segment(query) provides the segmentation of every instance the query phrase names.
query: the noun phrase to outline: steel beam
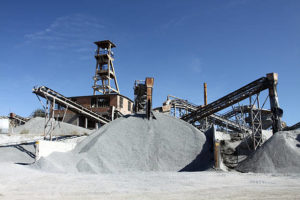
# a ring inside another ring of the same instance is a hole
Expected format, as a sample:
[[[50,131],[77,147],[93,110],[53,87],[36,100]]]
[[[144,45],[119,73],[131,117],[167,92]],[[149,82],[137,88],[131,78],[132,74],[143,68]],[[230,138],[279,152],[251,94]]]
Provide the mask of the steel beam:
[[[276,73],[269,73],[268,75],[267,73],[267,78],[269,81],[269,90],[270,104],[272,115],[273,125],[272,123],[273,134],[277,132],[282,130],[282,125],[281,118],[283,114],[283,110],[279,107],[279,103],[277,91],[278,78],[278,74]]]

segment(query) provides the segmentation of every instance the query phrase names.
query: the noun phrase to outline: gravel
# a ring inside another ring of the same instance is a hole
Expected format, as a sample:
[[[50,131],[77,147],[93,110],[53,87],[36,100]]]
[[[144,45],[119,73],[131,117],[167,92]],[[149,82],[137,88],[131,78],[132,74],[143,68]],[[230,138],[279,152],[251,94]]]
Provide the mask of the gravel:
[[[77,145],[73,151],[65,153],[54,153],[47,157],[39,160],[32,166],[47,171],[64,172],[102,173],[114,173],[144,171],[193,171],[210,169],[213,163],[212,156],[208,143],[204,134],[193,126],[179,119],[160,113],[154,113],[155,119],[147,120],[141,115],[132,115],[115,120],[93,133]]]
[[[237,168],[238,171],[243,172],[271,173],[282,173],[286,174],[293,173],[300,173],[300,130],[296,130],[294,131],[286,131],[278,132],[275,134],[258,149],[245,160],[246,161],[241,162]]]
[[[34,146],[30,144],[31,145],[20,145],[10,146],[0,147],[0,163],[19,163],[23,164],[32,163],[35,161],[34,154],[35,156],[35,150]]]
[[[44,132],[45,118],[38,117],[34,118],[33,118],[27,122],[23,125],[16,127],[13,131],[14,134],[31,135],[44,135]],[[55,128],[52,135],[57,136],[77,135],[84,135],[89,134],[93,131],[88,129],[87,129],[77,126],[63,122],[55,122]]]

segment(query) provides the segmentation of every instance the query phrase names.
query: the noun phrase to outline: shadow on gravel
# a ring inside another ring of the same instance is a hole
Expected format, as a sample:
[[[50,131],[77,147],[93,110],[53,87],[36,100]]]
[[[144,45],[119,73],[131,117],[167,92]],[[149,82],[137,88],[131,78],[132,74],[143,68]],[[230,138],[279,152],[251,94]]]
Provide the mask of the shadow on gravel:
[[[15,145],[17,146],[13,146],[16,148],[22,152],[23,152],[30,156],[30,157],[35,159],[36,156],[35,153],[34,153],[30,151],[29,151],[22,146],[20,145]]]
[[[300,134],[298,134],[296,138],[297,141],[300,142]],[[300,148],[300,144],[296,144],[297,147]]]
[[[206,140],[206,141],[203,146],[202,150],[192,162],[179,171],[180,172],[188,172],[203,171],[208,170],[213,168],[214,159],[213,154],[213,128],[212,128],[205,132]]]

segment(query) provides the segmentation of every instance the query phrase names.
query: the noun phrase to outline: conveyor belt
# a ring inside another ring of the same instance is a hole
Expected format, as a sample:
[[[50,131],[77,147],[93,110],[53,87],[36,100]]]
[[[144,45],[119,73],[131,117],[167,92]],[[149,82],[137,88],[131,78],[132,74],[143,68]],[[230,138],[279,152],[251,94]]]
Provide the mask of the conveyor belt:
[[[10,113],[10,114],[9,118],[17,121],[22,124],[23,124],[30,120],[30,118],[20,117],[22,116],[17,115],[14,113]]]
[[[236,131],[240,131],[242,130],[249,133],[252,132],[250,128],[240,125],[237,123],[231,120],[225,118],[221,116],[215,115],[217,114],[213,114],[207,117],[209,121],[213,122],[213,123],[218,125],[221,126],[226,127],[232,130]]]
[[[288,126],[283,129],[284,131],[295,130],[300,128],[300,122],[297,123],[292,126]]]
[[[74,112],[82,115],[86,117],[94,120],[97,121],[102,124],[106,124],[109,123],[109,120],[96,113],[85,107],[73,101],[59,93],[51,89],[44,86],[40,86],[42,87],[34,88],[33,89],[33,93],[51,101],[54,101],[55,99],[55,103],[61,106],[65,107]]]
[[[233,108],[233,109],[222,115],[225,118],[230,118],[234,116],[238,113],[242,113],[240,112],[246,113],[250,113],[251,111],[251,106],[249,105],[246,105],[242,106],[237,106]],[[267,116],[267,115],[271,115],[271,111],[266,109],[259,109],[262,115]],[[257,108],[253,107],[252,110],[257,110]]]
[[[207,117],[208,121],[212,122],[217,125],[229,128],[230,129],[236,131],[240,131],[242,130],[246,132],[251,132],[251,129],[247,127],[242,126],[235,122],[231,120],[225,118],[221,116],[214,114],[211,115]],[[198,106],[194,105],[196,104],[191,103],[186,100],[181,99],[177,97],[175,97],[168,95],[173,98],[175,99],[170,100],[169,103],[170,104],[173,106],[175,105],[175,107],[184,109],[188,109],[190,111],[194,111],[202,107]]]
[[[262,77],[239,89],[215,101],[203,107],[201,107],[194,111],[188,114],[183,116],[182,119],[188,122],[192,123],[202,119],[209,116],[234,104],[262,91],[268,88],[270,84],[269,85],[269,81],[266,77]]]

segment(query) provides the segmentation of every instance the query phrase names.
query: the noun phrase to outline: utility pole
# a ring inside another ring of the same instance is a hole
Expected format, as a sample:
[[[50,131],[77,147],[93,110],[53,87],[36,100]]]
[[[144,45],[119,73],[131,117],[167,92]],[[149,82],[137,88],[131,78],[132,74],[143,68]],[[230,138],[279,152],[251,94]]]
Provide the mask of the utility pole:
[[[207,83],[205,83],[203,84],[204,88],[204,106],[208,105],[207,104]],[[205,119],[205,129],[207,129],[207,123],[208,125],[207,116]]]

